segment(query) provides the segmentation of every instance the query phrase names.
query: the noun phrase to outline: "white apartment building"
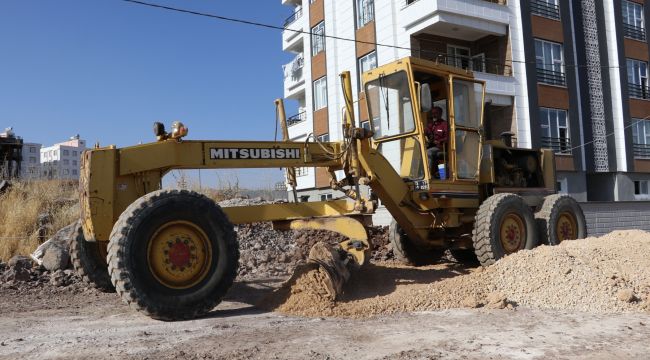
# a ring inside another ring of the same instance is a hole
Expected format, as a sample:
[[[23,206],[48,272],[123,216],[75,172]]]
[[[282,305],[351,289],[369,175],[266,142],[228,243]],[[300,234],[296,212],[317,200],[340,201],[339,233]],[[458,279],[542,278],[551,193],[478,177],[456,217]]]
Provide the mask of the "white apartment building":
[[[42,178],[53,179],[59,179],[78,180],[82,153],[86,148],[86,141],[81,139],[78,134],[67,141],[55,144],[48,147],[44,147],[40,150],[41,166],[41,174]]]
[[[40,152],[42,145],[38,143],[23,143],[22,153],[21,172],[21,178],[26,179],[35,179],[40,178],[41,174],[40,159],[41,161],[41,154]]]
[[[362,127],[368,119],[359,83],[359,73],[407,56],[418,57],[473,71],[475,78],[486,81],[486,111],[484,125],[494,139],[502,132],[513,132],[516,146],[526,148],[551,148],[556,152],[557,188],[583,201],[640,200],[650,198],[650,91],[648,76],[650,57],[649,33],[646,24],[650,11],[647,0],[314,0],[281,0],[281,4],[293,8],[293,14],[286,20],[282,38],[282,48],[296,57],[284,67],[284,95],[291,108],[291,101],[297,102],[298,114],[289,117],[289,135],[292,140],[305,140],[309,134],[322,140],[340,141],[343,103],[339,73],[350,70],[359,106],[355,114]],[[316,201],[333,196],[325,169],[302,168],[297,170],[298,191],[303,201]]]

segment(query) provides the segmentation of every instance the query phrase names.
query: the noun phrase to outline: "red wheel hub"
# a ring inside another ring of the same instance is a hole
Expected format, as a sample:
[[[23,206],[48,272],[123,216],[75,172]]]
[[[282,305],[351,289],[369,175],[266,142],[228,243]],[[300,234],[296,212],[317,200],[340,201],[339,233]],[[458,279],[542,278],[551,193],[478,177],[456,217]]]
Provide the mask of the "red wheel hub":
[[[178,242],[173,244],[170,249],[168,253],[169,259],[172,265],[179,267],[183,267],[187,266],[190,262],[191,253],[189,246],[182,242]]]

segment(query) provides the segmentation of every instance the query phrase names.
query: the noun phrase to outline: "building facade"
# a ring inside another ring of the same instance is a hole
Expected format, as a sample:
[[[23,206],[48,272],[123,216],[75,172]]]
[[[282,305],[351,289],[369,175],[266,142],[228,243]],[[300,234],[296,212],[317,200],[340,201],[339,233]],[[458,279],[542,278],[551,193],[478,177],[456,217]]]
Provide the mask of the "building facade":
[[[21,174],[21,178],[26,179],[36,179],[40,178],[41,174],[40,157],[41,157],[40,152],[42,145],[37,143],[23,143],[22,154]]]
[[[295,58],[284,66],[284,96],[297,103],[299,113],[289,118],[289,133],[292,140],[305,140],[310,133],[322,140],[340,140],[343,102],[338,74],[346,69],[352,72],[353,85],[359,92],[354,100],[359,102],[356,114],[362,125],[368,117],[359,81],[359,73],[406,56],[420,57],[473,71],[476,78],[486,81],[486,100],[491,104],[485,118],[492,134],[512,132],[518,147],[544,147],[555,149],[559,191],[572,194],[580,201],[638,200],[650,198],[650,121],[643,120],[650,115],[650,92],[648,86],[648,62],[650,55],[645,19],[650,14],[645,0],[328,0],[282,0],[282,5],[293,7],[293,15],[286,20],[282,38],[283,50],[295,54]],[[333,195],[325,169],[302,168],[297,171],[298,189],[304,200],[321,200]]]
[[[79,180],[79,172],[82,153],[86,148],[86,141],[81,139],[78,134],[67,141],[55,144],[51,146],[41,148],[40,152],[41,164],[41,177],[47,179]]]

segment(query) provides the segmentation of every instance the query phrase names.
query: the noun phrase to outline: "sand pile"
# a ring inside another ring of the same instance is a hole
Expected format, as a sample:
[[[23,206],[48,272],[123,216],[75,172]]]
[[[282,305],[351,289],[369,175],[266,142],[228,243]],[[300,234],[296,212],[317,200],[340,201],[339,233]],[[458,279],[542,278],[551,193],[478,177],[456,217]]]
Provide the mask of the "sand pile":
[[[557,247],[542,246],[530,251],[523,251],[508,257],[487,268],[466,268],[459,264],[449,263],[419,268],[413,268],[385,263],[368,266],[354,275],[340,301],[334,303],[323,300],[309,289],[313,276],[302,276],[291,288],[276,293],[272,303],[277,304],[276,310],[288,314],[312,316],[362,317],[400,312],[469,307],[500,308],[522,306],[536,308],[562,309],[601,313],[650,311],[650,233],[633,230],[614,232],[602,237],[566,242]]]

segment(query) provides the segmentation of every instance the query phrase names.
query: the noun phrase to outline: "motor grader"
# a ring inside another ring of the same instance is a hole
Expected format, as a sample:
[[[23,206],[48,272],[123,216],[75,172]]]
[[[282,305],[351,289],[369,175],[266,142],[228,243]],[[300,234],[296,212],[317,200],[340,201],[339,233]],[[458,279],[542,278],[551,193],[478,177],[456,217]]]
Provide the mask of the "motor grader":
[[[585,219],[580,207],[571,197],[557,195],[553,152],[548,149],[514,149],[506,138],[496,139],[483,124],[485,108],[485,82],[474,79],[472,72],[421,59],[408,57],[363,73],[362,80],[369,122],[363,126],[356,121],[349,71],[340,75],[345,106],[341,141],[320,142],[311,135],[306,141],[290,142],[282,101],[276,100],[284,141],[240,141],[186,140],[187,127],[175,121],[169,134],[159,122],[154,125],[155,142],[125,148],[99,147],[84,152],[80,184],[81,226],[72,247],[73,264],[83,277],[103,289],[114,288],[126,303],[152,317],[167,320],[195,318],[211,310],[220,302],[236,278],[239,254],[234,225],[264,221],[273,223],[274,229],[316,229],[334,231],[347,237],[335,249],[318,243],[309,254],[310,265],[325,274],[326,294],[335,300],[352,269],[366,264],[371,247],[366,228],[380,200],[394,218],[389,230],[393,250],[398,259],[417,265],[431,261],[447,248],[457,259],[475,259],[485,266],[519,250],[534,248],[539,242],[550,244],[586,236]],[[340,199],[316,202],[293,202],[222,208],[212,200],[193,191],[161,189],[162,176],[176,169],[280,168],[287,168],[287,181],[295,193],[295,167],[326,167],[332,187],[345,195]],[[444,109],[450,133],[437,159],[427,159],[426,118],[434,105]]]

